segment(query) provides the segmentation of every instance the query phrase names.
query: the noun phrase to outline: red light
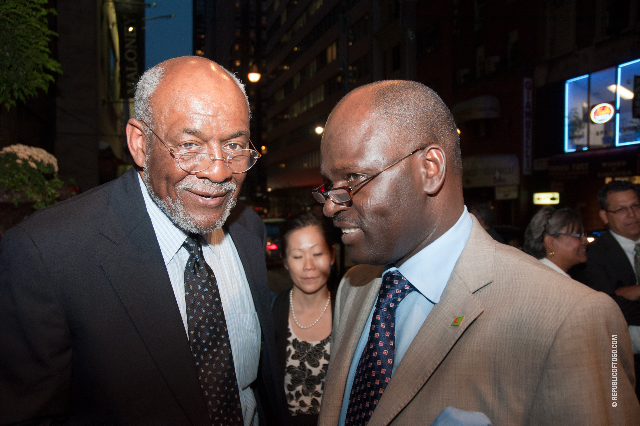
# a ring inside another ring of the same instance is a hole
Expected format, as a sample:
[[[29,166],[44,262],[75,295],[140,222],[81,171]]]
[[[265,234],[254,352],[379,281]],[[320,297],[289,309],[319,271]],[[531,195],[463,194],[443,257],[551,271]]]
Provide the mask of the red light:
[[[267,244],[266,248],[267,250],[271,250],[272,251],[277,250],[278,247],[277,244]]]

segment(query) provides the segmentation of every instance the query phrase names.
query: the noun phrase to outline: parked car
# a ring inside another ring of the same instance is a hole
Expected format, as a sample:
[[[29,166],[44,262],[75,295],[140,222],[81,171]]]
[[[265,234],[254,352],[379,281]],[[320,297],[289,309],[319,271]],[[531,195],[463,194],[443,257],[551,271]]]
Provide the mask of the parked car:
[[[283,265],[281,253],[280,228],[284,222],[284,218],[262,218],[267,231],[266,260],[267,268],[280,267]]]

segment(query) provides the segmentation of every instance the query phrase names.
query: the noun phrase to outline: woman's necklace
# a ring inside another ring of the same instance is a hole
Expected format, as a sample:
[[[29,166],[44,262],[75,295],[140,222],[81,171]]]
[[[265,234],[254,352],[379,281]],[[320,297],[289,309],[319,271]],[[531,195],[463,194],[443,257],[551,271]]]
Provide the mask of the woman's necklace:
[[[308,329],[316,325],[318,322],[322,317],[326,311],[330,302],[330,293],[328,294],[328,298],[324,308],[321,314],[320,315],[311,325],[307,326],[302,326],[297,320],[293,306],[292,289],[290,292],[289,298],[291,309],[293,319],[295,323],[299,328],[304,329]]]

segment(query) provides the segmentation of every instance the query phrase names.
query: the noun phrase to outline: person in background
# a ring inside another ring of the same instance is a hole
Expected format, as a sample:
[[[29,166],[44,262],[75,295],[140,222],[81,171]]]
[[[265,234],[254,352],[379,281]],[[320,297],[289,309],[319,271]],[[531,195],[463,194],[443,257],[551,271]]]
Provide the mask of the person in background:
[[[638,283],[640,256],[640,201],[634,185],[630,182],[613,180],[601,188],[598,193],[599,213],[601,220],[610,229],[605,232],[590,245],[588,251],[589,258],[584,268],[577,268],[572,273],[576,279],[597,290],[607,293],[619,302],[623,315],[631,305],[627,302],[638,302],[640,298],[640,287]]]
[[[581,217],[579,212],[570,208],[564,208],[557,210],[552,207],[543,207],[533,217],[525,231],[524,251],[538,259],[544,264],[564,275],[569,276],[568,271],[571,267],[587,261],[586,249],[588,242],[584,233]]]
[[[480,224],[494,240],[504,244],[505,242],[504,238],[495,230],[495,216],[492,205],[481,203],[483,204],[475,204],[470,207],[469,212],[474,215]]]
[[[284,264],[293,282],[293,288],[279,295],[274,302],[273,310],[277,358],[284,375],[279,383],[286,395],[291,425],[317,425],[318,416],[330,354],[333,304],[334,299],[331,294],[330,284],[335,257],[335,250],[331,235],[331,229],[313,213],[308,212],[288,218],[281,229],[281,241]]]
[[[602,221],[609,229],[588,246],[588,259],[585,265],[580,265],[571,271],[572,276],[577,280],[596,290],[604,292],[613,298],[619,306],[629,326],[635,357],[636,377],[640,372],[640,286],[637,279],[640,274],[640,201],[637,191],[637,186],[628,181],[612,180],[598,191],[597,198],[600,209],[599,214]],[[640,399],[640,385],[636,385],[636,393]]]

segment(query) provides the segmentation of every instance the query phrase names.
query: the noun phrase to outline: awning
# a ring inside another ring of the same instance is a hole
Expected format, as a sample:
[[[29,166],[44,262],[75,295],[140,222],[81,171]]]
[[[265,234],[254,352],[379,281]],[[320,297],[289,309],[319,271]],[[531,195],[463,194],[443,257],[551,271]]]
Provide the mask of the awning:
[[[616,177],[640,175],[640,146],[636,145],[632,146],[607,149],[592,150],[558,155],[548,158],[548,174],[550,178],[560,180],[573,179],[585,176],[589,176],[601,178],[610,177]]]
[[[457,124],[472,120],[492,118],[500,118],[500,108],[499,101],[495,96],[486,95],[477,97],[455,104],[451,110]]]
[[[493,155],[486,155],[465,157],[462,159],[463,167],[463,188],[490,187],[509,185],[518,185],[520,178],[519,162],[517,157],[512,154],[497,154]]]

